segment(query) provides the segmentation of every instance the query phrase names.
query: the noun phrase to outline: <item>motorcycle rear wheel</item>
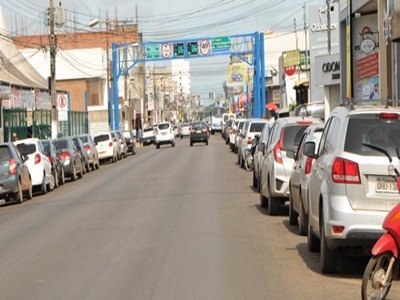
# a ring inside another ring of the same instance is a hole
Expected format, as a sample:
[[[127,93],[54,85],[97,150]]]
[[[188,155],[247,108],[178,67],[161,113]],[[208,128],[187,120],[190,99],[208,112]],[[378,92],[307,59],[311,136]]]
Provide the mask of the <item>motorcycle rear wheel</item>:
[[[363,300],[371,299],[382,300],[386,299],[390,289],[393,281],[396,277],[398,272],[398,261],[396,261],[391,271],[387,284],[384,286],[382,285],[382,281],[388,270],[390,260],[394,255],[390,252],[386,252],[376,256],[372,256],[369,261],[364,272],[361,289],[361,295]]]
[[[252,171],[253,169],[253,158],[251,154],[247,154],[245,160],[244,165],[246,170],[248,171]]]

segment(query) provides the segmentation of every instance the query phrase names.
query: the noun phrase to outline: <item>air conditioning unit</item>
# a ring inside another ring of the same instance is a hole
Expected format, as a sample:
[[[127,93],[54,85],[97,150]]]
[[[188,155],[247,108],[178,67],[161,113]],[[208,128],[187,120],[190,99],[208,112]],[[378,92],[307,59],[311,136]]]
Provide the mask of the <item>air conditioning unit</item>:
[[[400,12],[393,12],[391,15],[391,23],[390,27],[391,29],[391,33],[390,37],[393,43],[394,42],[400,42]]]

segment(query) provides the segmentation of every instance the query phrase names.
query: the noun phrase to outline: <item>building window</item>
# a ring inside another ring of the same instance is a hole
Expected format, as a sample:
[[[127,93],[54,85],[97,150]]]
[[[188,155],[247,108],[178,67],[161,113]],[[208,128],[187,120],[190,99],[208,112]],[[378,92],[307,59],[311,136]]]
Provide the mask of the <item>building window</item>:
[[[99,106],[103,105],[104,101],[104,92],[103,90],[104,84],[102,79],[94,78],[92,79],[87,79],[86,83],[87,87],[86,88],[88,95],[88,105],[91,106]]]

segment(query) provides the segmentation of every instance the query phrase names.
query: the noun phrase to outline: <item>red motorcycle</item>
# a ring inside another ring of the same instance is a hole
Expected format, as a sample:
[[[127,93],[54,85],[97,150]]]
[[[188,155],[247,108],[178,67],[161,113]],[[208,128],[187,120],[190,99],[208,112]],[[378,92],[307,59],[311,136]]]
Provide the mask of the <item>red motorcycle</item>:
[[[361,289],[362,300],[373,299],[385,299],[388,294],[393,281],[396,279],[399,270],[400,236],[400,204],[397,204],[388,214],[385,218],[382,226],[386,231],[378,240],[374,245],[372,249],[372,256],[369,261],[364,272]],[[400,173],[391,163],[388,169],[393,171],[390,175],[396,180],[398,189],[400,192]],[[392,158],[387,151],[374,145],[364,144],[367,146],[384,153],[389,159],[390,163],[392,162]],[[400,153],[398,149],[396,149],[397,156],[400,160]]]

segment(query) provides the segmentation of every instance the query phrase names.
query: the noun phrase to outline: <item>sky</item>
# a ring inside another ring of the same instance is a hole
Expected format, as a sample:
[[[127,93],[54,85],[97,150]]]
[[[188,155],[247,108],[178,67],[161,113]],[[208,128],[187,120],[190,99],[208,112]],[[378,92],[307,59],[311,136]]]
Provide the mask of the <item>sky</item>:
[[[92,20],[97,19],[103,20],[110,19],[138,23],[139,29],[143,34],[143,41],[148,42],[153,41],[157,42],[193,38],[225,36],[258,32],[294,32],[294,22],[298,31],[304,28],[304,6],[313,5],[322,5],[327,2],[323,0],[206,0],[199,1],[191,0],[147,0],[143,1],[115,0],[70,0],[61,2],[61,6],[64,8],[66,23],[60,30],[66,32],[70,32],[75,30],[86,31],[94,30],[88,26]],[[0,4],[12,35],[21,34],[47,34],[48,29],[45,23],[45,12],[50,4],[50,0],[15,0],[0,0]],[[208,96],[209,92],[222,93],[222,86],[225,79],[229,57],[224,56],[204,59],[191,59],[192,93],[199,95],[203,98]],[[54,0],[54,5],[58,7],[59,1]]]

